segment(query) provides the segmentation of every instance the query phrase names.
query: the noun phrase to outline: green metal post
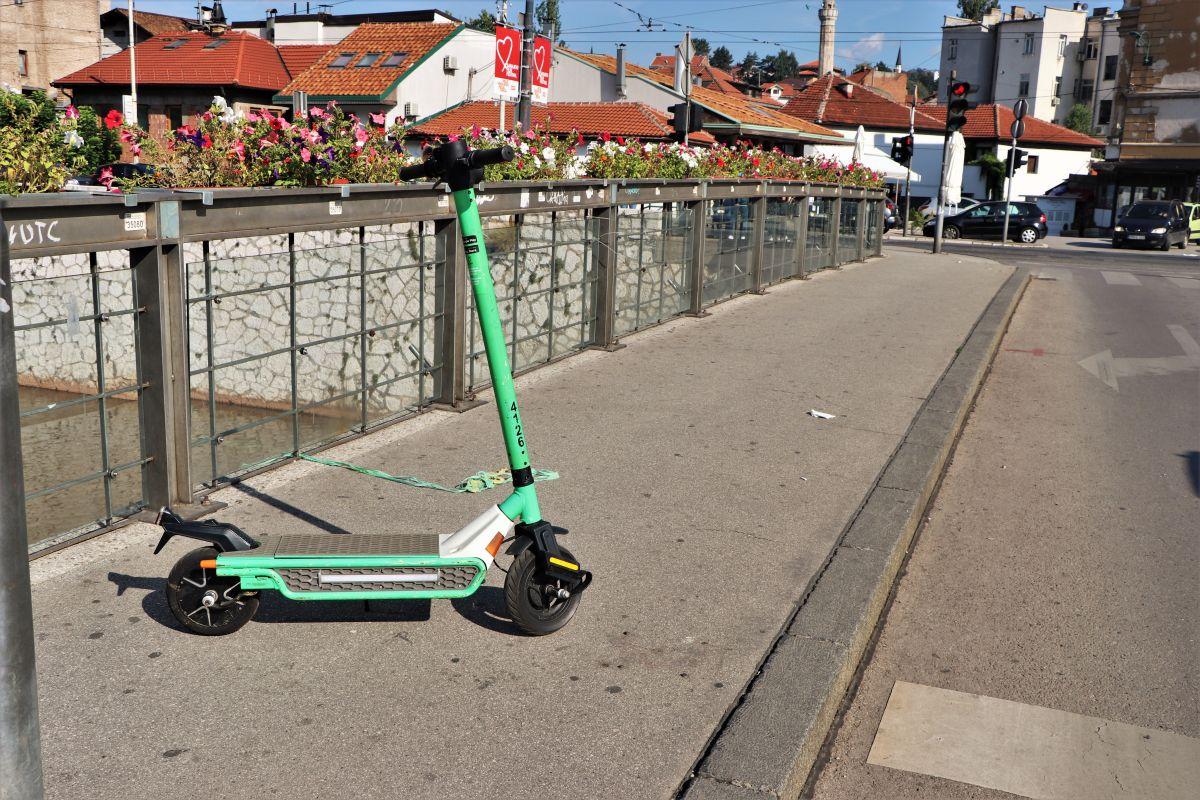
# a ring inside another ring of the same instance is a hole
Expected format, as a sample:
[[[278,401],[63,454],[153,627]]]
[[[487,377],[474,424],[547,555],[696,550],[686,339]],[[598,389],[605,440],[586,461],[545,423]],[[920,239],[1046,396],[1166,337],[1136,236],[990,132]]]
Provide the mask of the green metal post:
[[[511,470],[515,473],[530,466],[525,433],[519,413],[505,339],[483,236],[483,231],[473,189],[463,189],[453,193],[462,233],[462,239],[492,383]],[[511,520],[519,515],[524,523],[533,523],[541,520],[535,486],[515,487],[513,494],[499,506]]]

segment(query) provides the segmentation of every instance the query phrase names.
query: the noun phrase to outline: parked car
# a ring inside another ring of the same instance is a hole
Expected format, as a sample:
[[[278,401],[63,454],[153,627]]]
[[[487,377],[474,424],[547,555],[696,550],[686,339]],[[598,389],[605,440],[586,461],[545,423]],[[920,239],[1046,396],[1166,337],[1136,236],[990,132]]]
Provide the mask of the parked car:
[[[1183,205],[1189,221],[1189,241],[1200,243],[1200,203],[1184,203]]]
[[[1005,213],[1005,202],[990,202],[978,204],[958,213],[945,218],[943,224],[943,234],[946,239],[969,238],[1000,238],[1003,232]],[[1009,239],[1031,244],[1046,236],[1048,231],[1046,214],[1034,203],[1013,201],[1010,205],[1008,232]],[[924,223],[923,231],[926,236],[934,236],[936,224],[936,217]]]
[[[959,203],[946,203],[946,215],[951,216],[967,210],[979,204],[981,201],[971,198],[962,198]],[[937,212],[937,204],[935,200],[930,200],[918,207],[917,211],[923,218],[930,219],[936,216]]]
[[[1154,247],[1166,251],[1173,245],[1185,249],[1190,233],[1190,221],[1182,203],[1178,201],[1140,201],[1133,204],[1118,219],[1113,231],[1112,246],[1117,249],[1127,246]]]

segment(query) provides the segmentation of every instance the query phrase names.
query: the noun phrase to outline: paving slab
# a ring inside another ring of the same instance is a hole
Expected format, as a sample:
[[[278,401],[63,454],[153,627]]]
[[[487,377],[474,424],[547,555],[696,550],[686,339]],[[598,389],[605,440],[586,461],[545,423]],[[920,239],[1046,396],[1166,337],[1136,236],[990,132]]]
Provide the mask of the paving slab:
[[[563,542],[598,575],[573,623],[555,636],[519,637],[504,613],[499,570],[471,599],[435,603],[303,604],[268,596],[256,620],[234,636],[214,639],[186,635],[169,619],[163,595],[164,575],[190,545],[178,540],[154,558],[155,529],[135,525],[33,562],[47,797],[122,798],[187,793],[223,797],[251,786],[268,795],[433,798],[559,796],[669,798],[676,795],[730,709],[764,702],[766,688],[742,695],[966,336],[1011,270],[988,260],[900,253],[719,305],[704,319],[682,319],[628,338],[619,352],[586,352],[517,380],[535,466],[558,470],[563,479],[538,485],[547,517],[572,530]],[[256,477],[215,496],[230,506],[218,516],[254,532],[317,531],[330,525],[358,532],[453,530],[499,496],[453,496],[413,490],[312,464],[295,464]],[[436,411],[327,452],[327,456],[446,483],[504,463],[493,403],[459,414]],[[819,689],[780,682],[780,696],[816,703]],[[835,420],[818,421],[804,412],[829,407],[841,412]]]

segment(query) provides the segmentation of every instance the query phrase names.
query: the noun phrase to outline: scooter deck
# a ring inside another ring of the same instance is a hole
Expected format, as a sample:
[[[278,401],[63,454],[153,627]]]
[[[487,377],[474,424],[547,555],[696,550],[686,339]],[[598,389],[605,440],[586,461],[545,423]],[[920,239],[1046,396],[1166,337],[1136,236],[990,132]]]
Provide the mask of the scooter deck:
[[[233,561],[240,558],[298,558],[329,557],[334,558],[384,556],[422,556],[437,557],[439,550],[439,536],[434,534],[303,534],[266,535],[259,538],[259,546],[249,550],[222,553],[222,561]]]

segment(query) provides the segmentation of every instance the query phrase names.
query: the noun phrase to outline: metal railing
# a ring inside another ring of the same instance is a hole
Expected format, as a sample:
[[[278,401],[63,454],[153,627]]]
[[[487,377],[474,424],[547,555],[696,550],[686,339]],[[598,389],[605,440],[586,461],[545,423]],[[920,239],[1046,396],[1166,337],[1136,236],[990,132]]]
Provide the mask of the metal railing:
[[[39,549],[61,543],[148,507],[183,505],[234,477],[437,406],[460,408],[489,381],[449,194],[428,188],[371,185],[302,190],[157,191],[124,196],[40,195],[0,198],[0,212],[9,243],[30,541]],[[577,181],[486,185],[477,193],[514,371],[525,371],[589,347],[612,348],[619,337],[747,292],[880,253],[882,192],[794,183],[715,181]]]

